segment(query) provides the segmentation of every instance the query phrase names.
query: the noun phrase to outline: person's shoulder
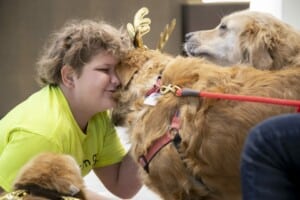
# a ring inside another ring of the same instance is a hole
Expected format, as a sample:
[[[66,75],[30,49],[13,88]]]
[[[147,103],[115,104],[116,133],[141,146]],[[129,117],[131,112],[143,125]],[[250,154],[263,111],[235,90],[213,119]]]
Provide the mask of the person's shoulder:
[[[59,89],[54,87],[46,86],[33,94],[21,103],[14,108],[5,116],[1,120],[0,126],[4,129],[8,131],[14,129],[22,130],[34,133],[48,133],[56,129],[61,126],[64,127],[68,127],[69,116],[68,111],[68,107],[61,105],[61,98],[59,93]]]

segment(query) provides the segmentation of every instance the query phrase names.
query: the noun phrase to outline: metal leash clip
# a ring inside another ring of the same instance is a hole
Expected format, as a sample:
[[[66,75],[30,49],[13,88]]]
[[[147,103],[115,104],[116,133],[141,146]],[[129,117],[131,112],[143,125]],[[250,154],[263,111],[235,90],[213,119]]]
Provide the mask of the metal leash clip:
[[[160,91],[161,95],[162,93],[163,95],[168,93],[171,92],[176,95],[176,91],[180,89],[180,87],[175,85],[169,84],[170,85],[165,85],[161,86]]]

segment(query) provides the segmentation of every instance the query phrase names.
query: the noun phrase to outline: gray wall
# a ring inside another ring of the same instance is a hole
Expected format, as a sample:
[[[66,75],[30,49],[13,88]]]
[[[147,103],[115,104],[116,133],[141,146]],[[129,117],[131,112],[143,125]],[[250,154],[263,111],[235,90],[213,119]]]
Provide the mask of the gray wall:
[[[0,118],[6,114],[13,107],[26,98],[32,93],[39,89],[35,81],[35,64],[41,49],[46,39],[51,32],[59,28],[64,24],[66,20],[75,18],[78,19],[88,18],[95,19],[102,19],[111,23],[116,26],[126,25],[128,22],[132,22],[134,13],[142,6],[147,6],[150,11],[149,16],[152,20],[151,32],[143,38],[149,48],[154,48],[161,32],[166,24],[170,22],[173,18],[177,18],[177,26],[166,47],[166,51],[173,54],[178,54],[181,50],[181,31],[180,0],[0,0],[0,57],[1,61],[0,68]]]

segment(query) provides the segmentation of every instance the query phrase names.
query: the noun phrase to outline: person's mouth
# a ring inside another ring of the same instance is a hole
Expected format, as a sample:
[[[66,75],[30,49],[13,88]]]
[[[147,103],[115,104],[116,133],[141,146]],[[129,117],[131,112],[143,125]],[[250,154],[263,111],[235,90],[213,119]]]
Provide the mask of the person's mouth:
[[[116,92],[116,89],[108,89],[110,90],[107,90],[105,91],[112,94]]]

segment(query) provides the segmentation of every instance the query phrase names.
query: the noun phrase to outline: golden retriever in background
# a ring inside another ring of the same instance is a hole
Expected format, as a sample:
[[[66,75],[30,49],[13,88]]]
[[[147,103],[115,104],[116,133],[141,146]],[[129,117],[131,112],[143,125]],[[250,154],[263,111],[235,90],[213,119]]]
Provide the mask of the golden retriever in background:
[[[183,88],[190,88],[194,90],[244,95],[253,95],[296,100],[300,98],[300,68],[294,67],[273,71],[256,69],[252,67],[235,66],[231,67],[220,67],[204,59],[188,57],[173,57],[169,55],[163,54],[158,51],[139,48],[130,51],[121,59],[121,63],[115,68],[121,82],[121,86],[114,96],[117,102],[117,106],[112,112],[112,119],[116,125],[127,127],[132,146],[131,152],[135,160],[139,163],[142,180],[147,186],[166,200],[241,200],[240,175],[239,165],[241,152],[245,138],[250,128],[267,118],[279,114],[297,112],[295,107],[261,103],[247,102],[219,99],[201,98],[197,96],[188,96],[180,97],[170,92],[165,94],[155,93],[149,94],[158,89],[164,92],[169,84]],[[180,128],[170,130],[171,122],[177,112],[180,123]],[[165,138],[170,138],[166,143]],[[154,155],[151,159],[150,154]]]
[[[77,199],[83,200],[87,198],[85,198],[83,189],[84,187],[84,182],[82,178],[80,169],[78,165],[75,160],[71,156],[62,154],[48,153],[41,153],[28,162],[21,170],[19,174],[14,183],[13,189],[15,190],[11,193],[9,193],[6,195],[18,194],[18,196],[25,200],[37,200],[70,199],[68,200]]]
[[[253,66],[259,69],[279,69],[290,66],[299,66],[300,62],[300,32],[291,26],[269,14],[255,11],[244,10],[242,11],[238,11],[223,17],[219,25],[213,29],[209,30],[202,30],[193,32],[186,34],[185,38],[184,49],[188,56],[204,57],[218,64],[225,66],[229,66],[234,64],[243,63]]]

